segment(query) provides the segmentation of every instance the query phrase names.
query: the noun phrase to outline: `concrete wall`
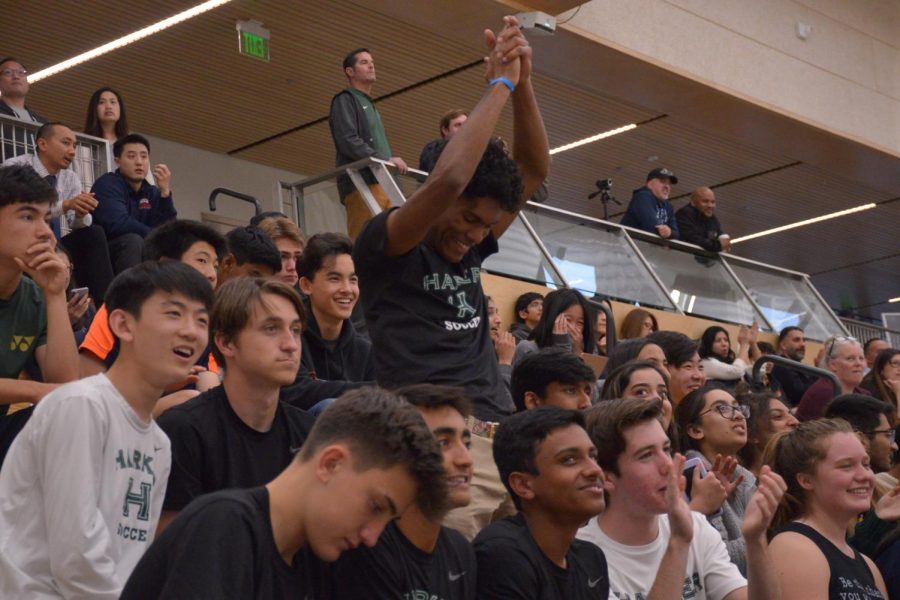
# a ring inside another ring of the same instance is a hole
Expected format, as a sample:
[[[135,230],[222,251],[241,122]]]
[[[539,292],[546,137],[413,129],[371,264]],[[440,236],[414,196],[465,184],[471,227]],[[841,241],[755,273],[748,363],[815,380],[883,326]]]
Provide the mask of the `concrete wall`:
[[[647,0],[593,0],[583,5],[575,17],[562,27],[731,94],[900,157],[900,0]],[[812,27],[806,40],[800,39],[796,32],[798,22]],[[559,14],[561,21],[572,13]]]

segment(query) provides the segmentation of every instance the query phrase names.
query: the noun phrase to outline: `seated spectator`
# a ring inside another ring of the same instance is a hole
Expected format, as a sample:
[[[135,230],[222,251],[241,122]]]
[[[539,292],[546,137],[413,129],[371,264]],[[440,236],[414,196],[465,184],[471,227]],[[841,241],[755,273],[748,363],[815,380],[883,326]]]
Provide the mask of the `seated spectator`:
[[[0,473],[0,497],[5,498],[0,511],[0,594],[4,597],[118,597],[132,570],[153,539],[162,506],[171,463],[169,440],[150,417],[165,387],[186,377],[207,343],[208,313],[213,301],[212,289],[196,271],[176,261],[141,264],[114,279],[107,296],[109,327],[120,342],[120,356],[109,372],[63,386],[43,399],[10,450],[5,468]]]
[[[177,220],[167,223],[151,232],[146,241],[146,260],[162,262],[171,260],[183,262],[202,274],[214,289],[217,282],[216,261],[224,253],[226,245],[224,237],[212,227],[195,221]],[[80,375],[84,377],[105,371],[113,364],[118,354],[117,344],[108,324],[108,312],[105,306],[101,306],[96,315],[86,336],[79,349],[80,357]],[[192,379],[201,378],[196,383],[201,391],[218,384],[218,368],[214,360],[210,361],[210,354],[208,350],[199,357]],[[169,403],[164,401],[160,406],[168,407]]]
[[[715,215],[716,199],[714,192],[709,187],[698,187],[691,194],[690,203],[677,210],[675,216],[681,240],[690,243],[698,245],[711,252],[728,252],[731,248],[730,237],[724,233],[718,219]]]
[[[758,476],[762,467],[762,456],[765,448],[772,436],[783,431],[789,431],[797,427],[799,421],[791,414],[790,409],[780,397],[767,392],[750,394],[738,399],[749,407],[749,415],[747,419],[747,443],[738,453],[740,464],[754,475]]]
[[[659,327],[655,316],[650,312],[640,308],[633,308],[622,321],[620,328],[620,339],[625,340],[645,337],[654,332],[659,331]]]
[[[117,167],[116,172],[104,174],[96,180],[91,190],[99,203],[93,214],[96,224],[103,228],[107,236],[111,260],[116,273],[141,262],[143,251],[143,240],[152,229],[168,221],[175,219],[177,215],[170,186],[171,172],[165,164],[157,164],[152,170],[157,185],[151,185],[146,179],[150,166],[150,145],[146,138],[138,134],[131,133],[117,140],[113,146],[113,153]]]
[[[515,338],[517,344],[522,341],[529,339],[531,332],[537,325],[541,317],[543,305],[543,296],[536,292],[527,292],[517,297],[514,307],[514,318],[515,322],[511,325],[509,331]]]
[[[231,278],[243,276],[269,278],[280,270],[282,265],[279,251],[270,237],[257,227],[249,226],[245,227],[236,227],[226,234],[227,252],[220,258],[217,273],[218,284],[223,284]]]
[[[737,463],[736,455],[747,443],[747,432],[746,421],[749,411],[748,407],[739,404],[730,393],[722,389],[711,387],[704,387],[688,394],[676,408],[675,417],[680,436],[680,446],[687,459],[698,458],[702,460],[707,472],[715,472],[724,485],[725,500],[716,514],[707,513],[710,522],[719,532],[726,545],[731,561],[737,565],[742,574],[747,575],[746,543],[742,535],[741,526],[745,512],[755,487],[755,477]]]
[[[513,369],[510,387],[513,399],[518,411],[528,410],[543,405],[550,405],[568,409],[583,409],[589,407],[593,395],[594,377],[592,369],[571,352],[556,348],[547,348],[528,355]],[[489,523],[516,512],[505,491],[492,456],[492,440],[496,426],[486,427],[473,421],[472,453],[474,460],[474,471],[472,483],[473,500],[468,506],[451,511],[443,523],[460,531],[470,540]]]
[[[297,264],[301,292],[306,295],[307,321],[303,329],[303,342],[302,363],[309,373],[317,379],[362,382],[375,382],[374,358],[371,351],[371,342],[357,334],[350,318],[359,296],[358,280],[352,256],[352,243],[346,235],[335,233],[323,233],[312,236]]]
[[[620,399],[647,399],[658,401],[661,407],[660,418],[663,428],[670,437],[675,437],[675,431],[672,426],[673,407],[670,398],[668,373],[654,362],[647,360],[632,360],[615,369],[606,380],[600,395],[600,401],[612,401]],[[675,438],[673,445],[678,442]]]
[[[836,395],[853,393],[870,395],[868,391],[860,387],[864,374],[865,360],[861,345],[855,339],[841,336],[832,336],[825,342],[820,367],[835,373],[841,388],[840,394],[836,394],[831,379],[821,378],[808,388],[797,407],[796,416],[800,421],[805,421],[820,418],[824,412],[825,407]]]
[[[678,183],[678,179],[672,172],[665,168],[657,168],[648,173],[645,186],[635,190],[624,215],[621,221],[622,225],[646,231],[668,239],[680,239],[678,225],[675,218],[673,206],[669,200],[671,186]]]
[[[858,433],[869,457],[869,468],[877,474],[886,473],[892,468],[892,457],[898,449],[895,438],[896,411],[892,405],[870,397],[856,394],[848,394],[837,397],[827,405],[824,415],[825,419],[842,419],[850,424],[854,431]],[[877,476],[872,497],[873,505],[863,516],[855,521],[849,543],[857,550],[867,555],[873,555],[884,537],[896,527],[896,522],[900,517],[900,499],[896,498],[897,494],[889,494],[894,486],[886,486]]]
[[[880,352],[890,348],[890,344],[886,341],[879,338],[869,338],[863,345],[863,350],[866,362],[866,373],[868,373],[873,367],[876,358]]]
[[[113,144],[119,139],[130,133],[124,100],[119,92],[109,87],[101,87],[94,92],[89,100],[85,122],[83,130],[85,134],[101,138]]]
[[[285,217],[269,217],[259,222],[258,227],[272,239],[279,251],[281,258],[281,270],[276,273],[279,280],[294,288],[298,285],[297,262],[302,256],[305,245],[305,239],[298,226],[292,221]]]
[[[771,371],[771,379],[777,382],[789,406],[796,407],[806,391],[818,378],[814,375],[791,369],[781,365],[774,365]],[[800,327],[790,326],[782,329],[779,334],[779,355],[802,364],[805,355],[805,337],[804,332]]]
[[[444,114],[441,119],[439,126],[440,138],[430,141],[421,151],[419,163],[419,170],[430,173],[435,166],[438,153],[438,147],[443,140],[448,140],[456,133],[466,120],[469,114],[465,111],[460,109],[455,109]]]
[[[489,328],[492,341],[500,370],[500,374],[508,389],[509,388],[513,362],[516,345],[516,340],[511,333],[502,330],[502,319],[499,309],[491,296],[486,296]]]
[[[121,596],[123,600],[150,598],[324,598],[324,575],[319,561],[334,562],[342,552],[360,545],[374,546],[385,526],[415,505],[428,520],[444,511],[449,489],[438,443],[416,409],[387,391],[370,388],[347,393],[319,417],[302,448],[282,473],[263,487],[224,490],[203,496],[192,502],[152,545],[134,571]]]
[[[732,390],[735,384],[746,376],[752,375],[753,364],[760,355],[759,349],[756,345],[756,338],[758,334],[758,325],[755,321],[752,327],[740,326],[738,337],[738,349],[736,354],[731,348],[730,337],[727,330],[719,326],[712,326],[706,329],[702,335],[698,351],[708,381],[715,381]]]
[[[860,386],[875,397],[894,406],[896,410],[900,403],[900,350],[890,348],[879,352],[870,371],[863,379]]]
[[[601,356],[607,356],[607,316],[605,312],[599,309],[595,309],[596,316],[597,354]],[[608,300],[599,300],[598,302],[602,304],[607,308],[612,310],[612,306]]]
[[[780,597],[767,547],[766,530],[786,486],[780,477],[767,469],[761,476],[760,489],[750,501],[742,527],[747,544],[749,582],[729,560],[728,552],[719,535],[701,514],[690,511],[683,498],[684,478],[679,476],[686,460],[680,455],[671,456],[672,448],[659,422],[659,404],[646,400],[630,399],[603,403],[588,411],[588,432],[597,449],[598,462],[605,472],[607,500],[606,509],[578,531],[578,538],[595,544],[603,551],[609,563],[611,598],[661,598],[753,599],[768,600]]]
[[[62,123],[55,122],[42,125],[35,134],[37,155],[24,154],[8,160],[4,164],[28,164],[57,191],[57,201],[52,208],[51,228],[56,239],[61,241],[73,258],[76,277],[88,287],[95,298],[102,298],[113,277],[113,272],[104,231],[96,226],[91,226],[92,220],[91,212],[96,208],[97,202],[93,195],[83,191],[81,180],[70,168],[76,153],[76,138],[74,132]]]
[[[519,412],[543,405],[553,405],[561,408],[582,410],[590,407],[595,381],[593,371],[579,356],[559,348],[545,348],[524,357],[514,368],[511,383],[511,387],[513,399]]]
[[[35,123],[46,123],[46,119],[35,113],[26,105],[25,100],[30,88],[27,76],[27,72],[23,65],[14,57],[5,57],[0,60],[0,113],[23,121]],[[13,156],[15,152],[5,152],[5,156],[9,157]]]
[[[279,388],[293,382],[300,361],[301,337],[305,314],[300,297],[293,289],[277,281],[242,277],[230,281],[218,289],[210,320],[210,334],[214,339],[212,351],[224,373],[222,384],[164,412],[159,418],[159,425],[171,440],[173,464],[160,521],[160,532],[192,501],[200,495],[228,488],[248,488],[266,484],[286,468],[309,434],[314,419],[308,413],[279,401]]]
[[[868,465],[869,458],[863,444],[847,423],[841,420],[819,419],[801,423],[793,432],[778,434],[767,447],[764,462],[782,476],[788,487],[771,525],[770,553],[783,598],[852,598],[879,600],[888,598],[883,579],[874,563],[849,545],[845,536],[847,524],[870,508],[874,476]]]
[[[592,310],[583,295],[578,290],[567,288],[551,291],[545,298],[541,316],[537,326],[533,330],[530,339],[519,343],[516,347],[513,364],[517,364],[523,357],[540,349],[551,347],[558,347],[580,355],[581,353],[596,354],[596,335],[594,329],[596,325]]]
[[[651,361],[658,367],[666,369],[668,365],[665,354],[660,346],[644,337],[623,340],[617,343],[606,365],[606,371],[611,372],[617,369],[626,363],[633,360],[640,360]]]
[[[78,379],[78,359],[67,309],[66,290],[69,273],[65,263],[54,250],[53,235],[47,221],[56,198],[53,188],[29,166],[0,167],[0,289],[0,324],[4,342],[0,344],[2,389],[0,393],[0,466],[11,443],[30,417],[34,404],[61,384]],[[45,383],[20,379],[20,373],[31,360],[36,361]]]
[[[458,531],[442,526],[440,516],[428,517],[414,504],[396,520],[388,524],[374,547],[360,547],[344,553],[335,565],[332,581],[335,600],[357,600],[363,598],[430,598],[474,600],[476,596],[476,568],[474,552],[468,541]],[[451,507],[464,507],[471,501],[470,487],[473,463],[468,448],[471,436],[466,423],[471,405],[458,388],[419,384],[397,389],[396,394],[416,407],[440,444],[443,454],[443,465],[449,489],[449,503]]]
[[[666,357],[672,403],[676,407],[687,394],[703,386],[707,382],[703,366],[699,356],[697,343],[691,340],[686,335],[672,331],[659,331],[648,336],[649,341],[656,344],[663,349]]]
[[[584,429],[584,418],[581,413],[552,406],[543,406],[506,418],[499,426],[494,443],[494,458],[504,484],[520,513],[489,525],[474,540],[478,574],[478,597],[489,600],[532,599],[536,600],[602,598],[609,597],[609,577],[603,552],[593,544],[575,539],[581,525],[604,509],[603,473],[596,463],[596,449]]]

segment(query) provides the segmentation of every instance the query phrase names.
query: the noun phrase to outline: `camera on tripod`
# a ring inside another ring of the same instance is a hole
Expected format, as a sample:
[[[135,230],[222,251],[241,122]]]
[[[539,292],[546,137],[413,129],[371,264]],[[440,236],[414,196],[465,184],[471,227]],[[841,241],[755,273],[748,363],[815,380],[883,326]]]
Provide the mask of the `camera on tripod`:
[[[606,179],[598,180],[596,183],[597,188],[601,191],[608,191],[612,189],[613,184],[613,180],[610,178]]]
[[[608,217],[608,204],[610,201],[621,206],[621,204],[610,192],[613,185],[613,180],[609,178],[597,180],[595,183],[597,190],[588,195],[588,199],[592,199],[599,195],[603,210],[603,218],[605,221]]]

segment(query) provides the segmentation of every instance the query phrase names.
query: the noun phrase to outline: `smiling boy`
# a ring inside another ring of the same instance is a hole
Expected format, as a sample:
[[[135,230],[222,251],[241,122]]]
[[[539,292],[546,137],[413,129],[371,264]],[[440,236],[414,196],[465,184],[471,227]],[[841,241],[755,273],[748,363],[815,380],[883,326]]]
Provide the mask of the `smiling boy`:
[[[212,289],[192,267],[172,261],[163,263],[144,263],[117,276],[106,295],[110,329],[120,342],[120,355],[108,372],[60,387],[43,399],[12,446],[0,478],[0,576],[0,596],[7,598],[49,598],[68,597],[117,598],[130,572],[152,540],[160,514],[171,462],[169,441],[150,416],[165,387],[186,377],[207,343],[208,311],[212,304]]]

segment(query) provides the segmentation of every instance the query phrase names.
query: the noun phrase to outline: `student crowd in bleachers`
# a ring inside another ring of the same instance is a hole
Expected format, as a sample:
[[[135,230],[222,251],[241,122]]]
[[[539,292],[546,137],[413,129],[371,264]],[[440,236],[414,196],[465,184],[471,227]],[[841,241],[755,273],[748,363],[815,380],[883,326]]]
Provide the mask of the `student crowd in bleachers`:
[[[470,112],[454,111],[426,152],[432,173],[404,205],[362,218],[359,193],[342,190],[354,236],[325,232],[306,238],[290,218],[271,212],[223,235],[206,224],[177,218],[168,166],[149,164],[149,142],[128,129],[123,98],[107,87],[91,98],[85,131],[113,142],[118,170],[99,177],[90,194],[63,184],[75,155],[74,133],[62,123],[46,123],[37,132],[37,154],[0,167],[0,523],[0,598],[17,598],[654,599],[900,599],[900,457],[895,440],[900,382],[900,350],[836,335],[825,342],[816,364],[834,374],[837,384],[782,363],[753,380],[752,363],[763,354],[758,324],[739,326],[734,349],[728,328],[711,325],[696,342],[683,332],[661,329],[653,312],[635,307],[621,322],[619,342],[606,334],[606,313],[576,290],[530,291],[506,306],[483,291],[482,263],[550,170],[549,146],[531,80],[532,52],[514,17],[506,17],[499,32],[486,32],[486,90]],[[360,48],[343,61],[349,87],[334,98],[331,121],[339,165],[368,155],[392,159],[383,125],[368,95],[376,73],[370,51]],[[655,214],[677,178],[666,169],[652,171],[639,201],[662,237],[679,236],[671,206]],[[17,118],[39,119],[25,107],[24,68],[13,58],[0,61],[1,100]],[[777,354],[799,365],[807,351],[803,329],[788,326],[779,333]],[[492,134],[506,105],[512,108],[515,135],[510,146]],[[693,221],[712,218],[710,194],[697,193]],[[717,223],[703,235],[724,252],[729,244]]]

